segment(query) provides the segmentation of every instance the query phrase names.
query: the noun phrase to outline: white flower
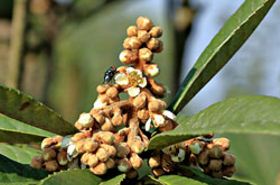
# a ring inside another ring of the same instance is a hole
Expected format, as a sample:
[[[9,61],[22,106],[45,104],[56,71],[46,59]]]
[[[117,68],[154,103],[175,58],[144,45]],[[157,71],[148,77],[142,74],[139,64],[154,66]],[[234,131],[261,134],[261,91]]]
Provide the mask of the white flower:
[[[172,112],[168,110],[164,110],[162,113],[163,115],[172,120],[175,120],[176,119],[176,115]]]
[[[126,89],[129,95],[133,97],[137,96],[140,93],[141,89],[139,88],[143,88],[146,87],[147,83],[147,80],[144,76],[143,78],[143,74],[141,70],[133,68],[134,67],[127,67],[125,70],[125,72],[119,73],[115,76],[115,82],[120,85],[123,86],[127,86],[127,89]]]
[[[76,147],[74,143],[73,145],[72,141],[67,148],[67,157],[68,161],[72,161],[72,159],[76,157],[78,154],[76,150]]]
[[[88,113],[83,113],[81,114],[80,115],[78,121],[81,125],[86,126],[90,125],[94,120],[90,114]]]
[[[145,124],[145,131],[149,132],[148,131],[150,130],[151,126],[151,121],[152,121],[150,117]]]

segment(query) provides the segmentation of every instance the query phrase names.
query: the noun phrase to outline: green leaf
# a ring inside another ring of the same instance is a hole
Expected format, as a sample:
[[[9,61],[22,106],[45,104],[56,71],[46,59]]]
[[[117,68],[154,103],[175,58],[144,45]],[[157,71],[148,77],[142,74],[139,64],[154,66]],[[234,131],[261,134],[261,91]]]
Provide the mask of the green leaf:
[[[28,146],[16,146],[3,143],[0,143],[0,154],[9,158],[10,159],[19,163],[26,164],[30,164],[33,157],[36,156],[40,155],[40,150],[37,150]]]
[[[242,45],[248,38],[256,28],[262,20],[269,10],[275,1],[276,0],[246,0],[242,5],[229,19],[215,36],[207,47],[200,56],[195,64],[186,77],[169,108],[172,111],[177,114],[200,90],[230,59],[234,54]]]
[[[0,184],[7,185],[17,185],[30,184],[34,184],[39,180],[47,176],[47,172],[46,172],[42,170],[37,170],[30,167],[29,165],[17,163],[18,162],[13,161],[2,155],[0,155]]]
[[[182,176],[176,175],[163,175],[165,176],[160,176],[158,180],[160,182],[165,185],[176,185],[180,184],[195,185],[207,185],[207,183],[200,182],[196,180]]]
[[[50,137],[56,135],[54,134],[49,132],[26,124],[8,117],[0,113],[0,142],[17,143],[27,143],[29,142],[42,140],[43,137]]]
[[[15,119],[29,124],[36,127],[49,131],[53,132],[57,134],[65,135],[73,133],[76,129],[73,125],[66,121],[58,114],[48,107],[40,102],[37,101],[31,97],[17,90],[0,85],[0,113],[4,114],[10,117]]]
[[[204,184],[211,185],[249,185],[251,184],[247,182],[243,182],[235,180],[222,179],[216,178],[211,177],[205,174],[201,171],[199,169],[191,168],[193,167],[183,166],[179,166],[180,170],[187,172],[189,172],[193,173],[192,178],[204,185]]]
[[[149,147],[150,149],[159,148],[185,140],[197,135],[201,135],[211,133],[219,134],[220,133],[231,133],[246,134],[250,133],[255,134],[261,134],[280,135],[280,99],[274,97],[262,96],[242,96],[228,99],[215,104],[200,112],[191,117],[178,116],[177,121],[180,125],[176,129],[157,135],[151,139]]]
[[[122,175],[118,175],[108,180],[101,182],[100,185],[121,185],[121,183],[125,178],[125,174],[120,174]]]
[[[98,177],[92,174],[89,170],[73,169],[72,170],[64,171],[55,173],[40,181],[39,185],[58,185],[62,184],[69,185],[99,185],[99,184],[101,181],[102,180]]]

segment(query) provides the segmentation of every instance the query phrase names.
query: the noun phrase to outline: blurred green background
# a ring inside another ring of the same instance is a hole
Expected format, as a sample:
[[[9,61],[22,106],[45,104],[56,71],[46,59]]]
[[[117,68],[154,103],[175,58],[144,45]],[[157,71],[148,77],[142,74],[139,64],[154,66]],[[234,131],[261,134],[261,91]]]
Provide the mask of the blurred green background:
[[[12,1],[0,0],[0,83],[20,89],[45,103],[63,115],[64,119],[74,122],[80,112],[87,111],[91,108],[96,96],[95,87],[102,82],[105,70],[112,65],[120,66],[118,55],[122,49],[122,42],[126,35],[126,28],[130,25],[135,23],[135,19],[140,15],[147,16],[153,20],[154,24],[162,27],[164,31],[162,39],[164,43],[164,48],[163,52],[155,56],[154,61],[160,65],[161,74],[157,79],[165,85],[168,90],[166,101],[170,101],[176,91],[180,82],[199,55],[226,20],[240,5],[243,1],[179,0],[144,0],[140,1],[132,0],[16,0]],[[187,114],[193,114],[215,102],[229,97],[248,94],[262,94],[280,97],[280,61],[279,57],[280,33],[279,17],[280,13],[280,3],[277,2],[267,16],[264,21],[249,40],[233,58],[230,64],[205,87],[183,111]],[[228,135],[232,141],[231,151],[237,155],[238,172],[235,178],[248,179],[260,185],[280,185],[280,158],[279,137],[272,136],[238,135]]]

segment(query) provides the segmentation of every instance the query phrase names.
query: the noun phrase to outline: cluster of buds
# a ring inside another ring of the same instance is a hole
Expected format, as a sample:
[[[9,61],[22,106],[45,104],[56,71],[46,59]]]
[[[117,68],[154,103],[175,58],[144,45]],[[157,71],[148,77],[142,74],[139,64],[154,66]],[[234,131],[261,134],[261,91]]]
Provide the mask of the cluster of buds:
[[[152,135],[159,132],[163,132],[174,129],[177,125],[175,121],[176,116],[172,112],[168,111],[166,103],[160,99],[164,95],[165,91],[164,87],[152,78],[160,72],[157,64],[151,63],[153,52],[159,52],[162,48],[162,42],[156,38],[161,36],[163,31],[158,27],[154,27],[151,21],[147,18],[143,17],[139,17],[136,22],[136,26],[130,26],[127,30],[128,38],[126,38],[123,45],[125,49],[120,55],[120,60],[125,64],[129,64],[129,66],[122,66],[117,68],[113,74],[112,71],[105,72],[110,76],[105,75],[107,83],[98,85],[97,89],[98,96],[89,112],[80,114],[80,115],[74,126],[79,130],[75,135],[63,137],[59,136],[44,139],[42,143],[43,154],[39,157],[35,157],[32,162],[32,166],[36,168],[43,168],[51,172],[63,169],[78,167],[79,168],[87,168],[96,175],[105,175],[109,169],[116,169],[122,173],[126,173],[128,178],[135,178],[138,174],[137,170],[143,165],[143,153],[148,147]],[[177,163],[197,164],[206,173],[216,177],[231,176],[234,171],[234,157],[226,152],[230,146],[225,144],[227,140],[211,139],[211,141],[206,141],[198,138],[194,138],[185,142],[168,147],[158,152],[153,153],[149,160],[149,164],[155,177],[163,174],[173,172]],[[128,95],[126,99],[120,99],[122,93]],[[114,82],[110,83],[111,77],[114,78]]]
[[[191,165],[198,168],[202,169],[204,173],[216,178],[221,178],[225,176],[230,178],[235,172],[235,156],[229,153],[228,152],[230,145],[230,141],[226,138],[216,138],[214,139],[210,138],[198,137],[173,145],[169,146],[165,148],[158,152],[149,159],[149,165],[152,169],[152,171],[155,176],[159,176],[163,174],[172,172],[178,164],[184,164]]]

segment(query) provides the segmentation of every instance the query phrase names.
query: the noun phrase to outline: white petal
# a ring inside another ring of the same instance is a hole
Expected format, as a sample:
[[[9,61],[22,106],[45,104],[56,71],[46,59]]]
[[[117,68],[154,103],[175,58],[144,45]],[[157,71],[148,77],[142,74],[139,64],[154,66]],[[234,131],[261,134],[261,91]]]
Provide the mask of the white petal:
[[[153,77],[158,75],[159,73],[159,68],[157,64],[151,64],[147,66],[145,70],[145,73],[149,76]]]
[[[147,83],[147,79],[144,77],[143,76],[142,81],[140,84],[137,84],[142,88],[146,87]]]
[[[67,157],[68,161],[72,161],[72,160],[76,155],[77,154],[76,147],[74,144],[70,144],[67,149]]]
[[[152,118],[153,122],[157,128],[158,127],[163,126],[165,122],[165,118],[160,114],[154,114],[156,113],[152,114]]]
[[[162,113],[163,115],[172,120],[175,120],[176,119],[176,115],[172,112],[168,110],[164,110]]]
[[[107,106],[107,103],[103,102],[99,99],[97,99],[94,103],[93,108],[98,109],[105,108],[103,107]]]
[[[143,77],[143,74],[141,70],[137,69],[133,70],[141,77]]]
[[[148,131],[150,130],[151,126],[151,121],[152,121],[150,117],[145,124],[145,131],[149,132]]]
[[[116,83],[120,85],[128,85],[129,84],[129,80],[127,76],[125,76],[127,75],[123,73],[119,73],[117,74],[116,74],[115,78],[114,78]]]
[[[126,71],[128,74],[136,70],[136,69],[132,67],[128,67],[127,66]]]
[[[138,87],[131,87],[127,89],[129,96],[133,97],[137,96],[140,92],[140,88]]]

